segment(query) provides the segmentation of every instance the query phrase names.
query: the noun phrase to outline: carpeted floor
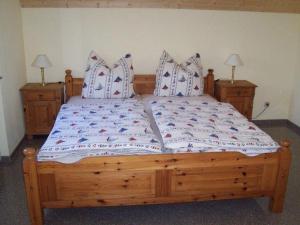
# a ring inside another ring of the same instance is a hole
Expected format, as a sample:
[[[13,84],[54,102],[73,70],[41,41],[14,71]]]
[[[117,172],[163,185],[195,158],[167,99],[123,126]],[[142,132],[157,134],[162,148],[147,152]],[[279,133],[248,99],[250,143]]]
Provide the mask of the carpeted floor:
[[[264,225],[275,224],[296,225],[300,224],[300,197],[299,193],[300,189],[300,136],[289,129],[284,127],[277,127],[275,128],[264,128],[275,140],[279,140],[285,137],[289,138],[293,143],[293,162],[291,170],[284,212],[281,214],[273,214],[268,211],[268,199],[248,199],[204,202],[185,204],[158,205],[144,206],[116,207],[93,208],[71,209],[49,209],[45,210],[45,224],[48,225],[191,225],[195,224],[208,225]],[[0,225],[30,225],[26,204],[22,173],[22,157],[21,150],[26,146],[39,146],[45,139],[39,138],[31,142],[24,141],[17,153],[16,158],[10,165],[0,165]]]

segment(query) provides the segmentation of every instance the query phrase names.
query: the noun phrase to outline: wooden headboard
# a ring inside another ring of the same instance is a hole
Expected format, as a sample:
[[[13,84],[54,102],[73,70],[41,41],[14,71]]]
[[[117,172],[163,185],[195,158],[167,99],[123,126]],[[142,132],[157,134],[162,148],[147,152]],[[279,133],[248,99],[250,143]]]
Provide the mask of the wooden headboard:
[[[148,94],[153,94],[155,87],[156,80],[156,76],[152,74],[150,75],[135,75],[134,78],[134,89],[136,94],[141,94],[139,95]],[[66,70],[65,82],[66,88],[66,100],[67,100],[72,96],[76,96],[81,95],[82,87],[84,78],[73,78],[71,70]],[[204,93],[209,95],[214,96],[214,78],[213,69],[209,69],[207,74],[204,79]]]

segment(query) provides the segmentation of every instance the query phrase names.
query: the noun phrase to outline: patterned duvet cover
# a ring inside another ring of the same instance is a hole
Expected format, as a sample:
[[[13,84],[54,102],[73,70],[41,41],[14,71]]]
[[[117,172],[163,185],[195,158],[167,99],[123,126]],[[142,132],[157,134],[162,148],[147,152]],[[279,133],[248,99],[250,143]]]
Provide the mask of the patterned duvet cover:
[[[101,100],[96,104],[85,104],[81,105],[75,104],[66,104],[62,106],[57,118],[54,126],[49,136],[44,144],[38,154],[38,160],[43,161],[47,160],[68,163],[75,162],[83,158],[93,156],[118,155],[148,154],[157,153],[161,153],[161,148],[160,143],[151,130],[147,115],[144,111],[142,103],[135,99],[128,99],[124,100],[120,99],[118,100]]]
[[[263,153],[273,152],[277,150],[279,145],[271,139],[271,137],[257,127],[257,126],[250,122],[243,116],[230,104],[210,101],[190,99],[190,100],[178,98],[171,100],[162,98],[151,102],[151,106],[154,118],[162,136],[164,147],[171,150],[175,153],[180,152],[210,152],[235,151],[243,153],[249,156],[254,156]]]

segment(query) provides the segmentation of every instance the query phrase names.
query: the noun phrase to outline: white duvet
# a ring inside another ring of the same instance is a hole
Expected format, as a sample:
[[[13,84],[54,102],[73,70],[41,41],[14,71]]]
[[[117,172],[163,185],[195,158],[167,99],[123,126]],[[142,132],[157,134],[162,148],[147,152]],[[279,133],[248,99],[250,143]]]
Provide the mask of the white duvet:
[[[169,99],[160,98],[151,102],[151,106],[153,115],[162,137],[163,141],[164,147],[173,151],[174,153],[179,152],[208,152],[235,151],[243,153],[250,156],[254,156],[263,153],[273,152],[277,150],[279,146],[271,137],[257,127],[257,126],[250,122],[243,116],[230,104],[203,100],[204,99],[183,99],[179,98]]]
[[[45,143],[42,147],[38,155],[38,160],[41,161],[49,160],[67,163],[71,163],[86,157],[94,156],[113,155],[125,155],[144,154],[161,153],[161,146],[159,141],[155,136],[150,126],[148,117],[144,110],[143,104],[139,101],[135,99],[129,99],[123,100],[98,100],[97,103],[89,104],[66,104],[62,106],[52,130]]]

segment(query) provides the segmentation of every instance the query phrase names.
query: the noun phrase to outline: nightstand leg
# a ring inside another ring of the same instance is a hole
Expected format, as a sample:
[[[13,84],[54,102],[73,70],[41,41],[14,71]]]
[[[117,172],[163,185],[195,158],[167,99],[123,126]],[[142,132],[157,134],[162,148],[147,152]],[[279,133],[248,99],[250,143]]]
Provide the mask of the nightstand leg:
[[[33,139],[33,135],[27,135],[27,138],[28,140],[32,140]]]

